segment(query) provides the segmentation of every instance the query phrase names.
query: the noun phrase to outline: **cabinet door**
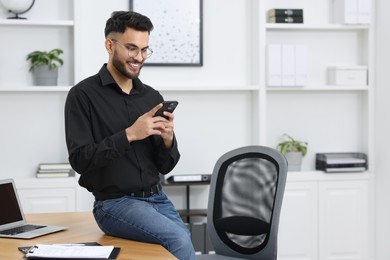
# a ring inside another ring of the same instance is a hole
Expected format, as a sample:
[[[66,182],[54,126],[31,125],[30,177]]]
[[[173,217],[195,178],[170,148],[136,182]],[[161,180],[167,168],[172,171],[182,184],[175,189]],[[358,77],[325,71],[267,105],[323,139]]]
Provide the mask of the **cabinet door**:
[[[334,182],[330,182],[323,182],[319,184],[319,252],[320,260],[343,260],[347,259],[360,260],[368,259],[368,181],[342,181]]]
[[[283,201],[279,227],[278,248],[278,260],[294,260],[298,259],[303,260],[317,260],[317,245],[318,241],[317,226],[318,209],[317,204],[317,182],[303,182],[297,183],[291,182],[287,182]]]
[[[75,188],[60,188],[52,189],[46,188],[44,189],[18,189],[18,192],[24,213],[38,213],[61,212],[68,212],[75,211]]]

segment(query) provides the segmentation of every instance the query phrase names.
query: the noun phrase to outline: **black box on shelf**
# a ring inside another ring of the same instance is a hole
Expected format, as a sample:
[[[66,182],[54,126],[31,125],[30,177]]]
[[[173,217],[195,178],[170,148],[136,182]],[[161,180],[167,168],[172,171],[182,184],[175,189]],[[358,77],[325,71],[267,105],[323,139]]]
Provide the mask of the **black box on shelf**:
[[[303,9],[271,9],[267,11],[267,22],[270,23],[303,23],[304,20],[303,15]]]
[[[368,162],[367,155],[363,153],[351,152],[344,153],[316,153],[316,170],[320,170],[324,171],[328,173],[345,172],[362,172],[368,169]]]
[[[267,11],[268,18],[269,17],[278,16],[303,16],[303,9],[290,9],[286,8],[288,9],[271,9]]]

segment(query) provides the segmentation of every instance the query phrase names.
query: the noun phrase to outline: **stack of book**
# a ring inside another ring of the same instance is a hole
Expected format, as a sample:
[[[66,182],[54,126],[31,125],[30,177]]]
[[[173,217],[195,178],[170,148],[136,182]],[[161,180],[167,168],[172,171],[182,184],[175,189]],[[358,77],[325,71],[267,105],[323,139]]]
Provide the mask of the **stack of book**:
[[[37,178],[46,178],[65,177],[70,177],[75,175],[74,171],[71,167],[69,163],[43,163],[39,164],[38,169],[36,175]]]
[[[269,9],[267,13],[268,23],[303,23],[303,9]]]

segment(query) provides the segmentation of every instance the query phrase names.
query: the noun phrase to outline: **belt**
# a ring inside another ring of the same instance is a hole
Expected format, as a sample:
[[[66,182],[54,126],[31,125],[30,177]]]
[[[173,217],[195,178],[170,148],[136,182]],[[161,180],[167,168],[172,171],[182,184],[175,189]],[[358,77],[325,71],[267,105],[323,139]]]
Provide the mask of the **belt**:
[[[134,197],[143,197],[143,198],[152,196],[154,194],[159,194],[160,190],[161,190],[161,186],[159,184],[154,186],[153,186],[149,189],[147,191],[143,191],[133,192],[126,195],[128,195]]]
[[[142,191],[133,192],[127,193],[103,193],[96,191],[93,192],[94,197],[95,195],[96,200],[101,201],[109,199],[119,198],[124,196],[141,197],[146,198],[151,196],[154,194],[160,194],[161,189],[162,189],[160,184],[156,184],[158,185],[153,186],[146,190]]]

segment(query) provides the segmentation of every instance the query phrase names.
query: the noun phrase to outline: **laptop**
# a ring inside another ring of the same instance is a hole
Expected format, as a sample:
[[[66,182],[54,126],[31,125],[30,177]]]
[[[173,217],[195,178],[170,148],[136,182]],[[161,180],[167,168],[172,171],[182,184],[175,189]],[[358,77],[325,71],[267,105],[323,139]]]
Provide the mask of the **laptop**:
[[[3,180],[0,180],[0,205],[1,209],[0,214],[0,237],[11,238],[25,239],[29,239],[48,234],[60,231],[66,229],[66,227],[54,226],[31,224],[27,223],[21,205],[13,179],[7,179]]]

